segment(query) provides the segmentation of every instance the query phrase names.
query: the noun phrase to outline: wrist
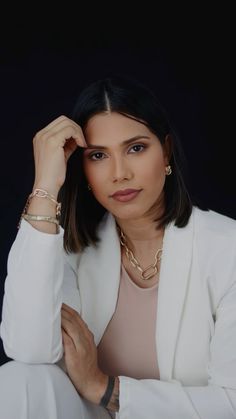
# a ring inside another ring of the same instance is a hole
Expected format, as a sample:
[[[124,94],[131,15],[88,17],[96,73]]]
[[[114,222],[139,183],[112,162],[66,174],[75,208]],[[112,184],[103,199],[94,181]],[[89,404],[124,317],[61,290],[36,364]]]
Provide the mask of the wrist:
[[[82,393],[81,393],[83,397],[95,404],[99,405],[100,401],[104,394],[106,390],[108,382],[108,375],[105,374],[101,372],[100,374],[96,376],[96,378],[93,382],[86,386],[86,389],[83,389]]]
[[[110,381],[108,375],[101,373],[98,379],[93,384],[93,389],[89,385],[89,397],[87,391],[83,395],[86,399],[111,411],[115,412],[119,411],[119,377],[114,377],[110,377]],[[113,378],[115,379],[113,383]]]
[[[107,409],[115,412],[119,411],[119,377],[109,376],[107,378],[107,385],[99,404],[100,405]]]
[[[39,182],[35,182],[32,191],[34,191],[36,189],[41,189],[46,191],[50,194],[56,199],[57,199],[60,190],[61,189],[54,185],[50,185],[50,184],[46,182],[47,183]]]
[[[114,412],[118,412],[119,410],[119,402],[120,384],[119,377],[115,377],[115,382],[112,394],[109,402],[106,407],[109,410]]]

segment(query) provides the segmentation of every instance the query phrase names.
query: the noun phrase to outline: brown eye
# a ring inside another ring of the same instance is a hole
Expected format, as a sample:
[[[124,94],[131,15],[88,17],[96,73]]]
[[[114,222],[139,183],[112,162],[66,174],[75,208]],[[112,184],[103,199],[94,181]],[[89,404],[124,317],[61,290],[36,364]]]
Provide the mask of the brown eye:
[[[145,145],[141,144],[136,144],[134,145],[128,150],[132,153],[138,153],[142,151],[146,148]]]
[[[89,159],[97,161],[98,160],[102,160],[104,157],[105,156],[104,153],[100,152],[94,152],[96,153],[92,153],[89,155]]]

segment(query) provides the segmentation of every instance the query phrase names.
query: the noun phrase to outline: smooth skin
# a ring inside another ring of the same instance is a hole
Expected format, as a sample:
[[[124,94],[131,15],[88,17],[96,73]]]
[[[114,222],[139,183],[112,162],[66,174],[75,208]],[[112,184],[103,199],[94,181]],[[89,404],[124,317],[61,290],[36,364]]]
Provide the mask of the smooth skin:
[[[130,231],[130,221],[137,229],[137,223],[145,225],[145,230],[150,225],[151,219],[151,215],[145,215],[158,200],[162,208],[163,201],[163,189],[165,181],[165,167],[168,163],[168,157],[166,152],[157,138],[145,125],[133,119],[129,118],[117,113],[111,112],[97,115],[90,119],[84,132],[88,146],[84,153],[84,165],[85,173],[94,195],[99,202],[110,212],[114,215],[117,221],[126,232]],[[137,198],[126,203],[119,203],[110,196],[115,192],[126,188],[143,189]],[[127,145],[126,141],[135,138]]]
[[[160,143],[159,139],[142,123],[115,112],[105,113],[96,115],[90,119],[85,128],[84,133],[88,147],[84,152],[84,170],[93,194],[103,207],[113,214],[118,224],[126,235],[129,247],[134,253],[136,258],[141,262],[141,266],[146,267],[152,264],[157,249],[162,247],[162,243],[164,232],[164,228],[156,229],[156,224],[153,220],[164,210],[164,194],[163,190],[166,177],[165,167],[169,164],[171,149],[171,142],[167,136],[164,146]],[[139,271],[130,264],[125,255],[124,249],[122,247],[122,262],[133,281],[140,287],[145,288],[153,286],[157,280],[157,276],[148,281],[144,282],[140,277]],[[141,190],[135,199],[127,202],[119,202],[111,196],[114,192],[125,189],[134,189]]]
[[[84,148],[84,168],[87,179],[97,200],[109,211],[114,215],[118,223],[128,237],[132,247],[142,259],[145,265],[149,263],[148,258],[152,258],[158,241],[162,239],[163,231],[155,228],[152,208],[158,202],[159,211],[163,211],[163,188],[165,181],[165,166],[169,163],[170,146],[168,139],[163,147],[158,139],[144,124],[119,114],[111,112],[104,112],[93,117],[89,120],[83,132],[80,126],[65,116],[60,116],[35,135],[34,139],[35,177],[34,188],[41,188],[46,190],[57,198],[59,191],[65,180],[67,163],[69,158],[79,145]],[[69,377],[82,397],[94,403],[98,404],[106,389],[108,378],[100,369],[97,362],[97,350],[92,333],[77,311],[62,303],[61,314],[61,322],[65,361]],[[55,209],[52,202],[46,199],[35,197],[31,201],[28,212],[32,214],[44,214],[55,216]],[[125,203],[116,202],[111,196],[114,192],[128,188],[142,189],[135,199]],[[48,233],[56,233],[55,226],[45,222],[30,222],[38,230]],[[112,410],[119,410],[115,399],[119,392],[119,380],[117,376],[114,391],[108,408]]]

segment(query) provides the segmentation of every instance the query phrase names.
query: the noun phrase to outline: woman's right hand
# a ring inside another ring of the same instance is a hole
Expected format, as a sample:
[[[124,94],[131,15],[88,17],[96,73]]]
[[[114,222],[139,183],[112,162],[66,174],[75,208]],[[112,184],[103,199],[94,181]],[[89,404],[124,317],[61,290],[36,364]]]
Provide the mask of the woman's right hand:
[[[34,188],[43,188],[56,197],[65,180],[67,163],[69,158],[78,146],[83,147],[87,146],[81,127],[72,120],[63,115],[54,120],[48,125],[37,133],[36,134],[33,140],[35,168],[35,177]]]

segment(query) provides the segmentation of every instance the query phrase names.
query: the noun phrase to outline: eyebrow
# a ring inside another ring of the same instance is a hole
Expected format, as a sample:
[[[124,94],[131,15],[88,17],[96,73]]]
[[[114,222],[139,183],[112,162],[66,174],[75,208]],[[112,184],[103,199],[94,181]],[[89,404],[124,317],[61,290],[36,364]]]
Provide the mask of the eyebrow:
[[[131,143],[137,140],[144,139],[150,139],[150,137],[149,136],[141,135],[137,135],[135,136],[123,141],[121,144],[122,145],[126,145]],[[104,149],[108,148],[106,146],[98,145],[89,145],[85,148],[90,149]]]

